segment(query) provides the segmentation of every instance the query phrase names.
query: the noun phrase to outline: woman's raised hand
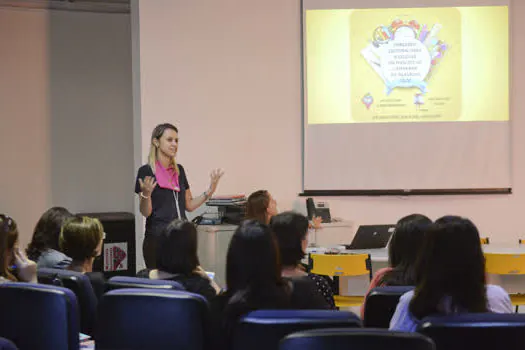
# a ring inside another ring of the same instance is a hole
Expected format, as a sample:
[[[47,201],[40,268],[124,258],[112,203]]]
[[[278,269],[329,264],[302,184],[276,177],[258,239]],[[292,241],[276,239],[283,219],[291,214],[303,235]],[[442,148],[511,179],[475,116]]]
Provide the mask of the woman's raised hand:
[[[157,183],[154,178],[150,176],[146,176],[143,180],[139,178],[140,189],[144,196],[149,197],[157,185]]]

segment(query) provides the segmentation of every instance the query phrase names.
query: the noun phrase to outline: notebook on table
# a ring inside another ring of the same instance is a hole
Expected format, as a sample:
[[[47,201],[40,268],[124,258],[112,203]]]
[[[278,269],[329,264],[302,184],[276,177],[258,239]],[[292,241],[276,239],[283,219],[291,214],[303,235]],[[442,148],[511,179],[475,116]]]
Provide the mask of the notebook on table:
[[[360,225],[352,241],[349,245],[345,245],[347,250],[379,249],[384,248],[387,246],[390,239],[395,230],[395,225]]]

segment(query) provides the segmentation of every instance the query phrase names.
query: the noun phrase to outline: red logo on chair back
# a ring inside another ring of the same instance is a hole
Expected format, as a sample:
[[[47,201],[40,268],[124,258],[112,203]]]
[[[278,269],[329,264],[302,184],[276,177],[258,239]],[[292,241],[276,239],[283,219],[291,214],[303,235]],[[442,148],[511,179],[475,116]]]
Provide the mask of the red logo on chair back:
[[[114,246],[116,247],[113,247],[113,269],[116,270],[120,268],[122,268],[122,266],[121,266],[123,261],[126,257],[127,256],[126,252],[118,247]]]
[[[127,270],[128,266],[127,242],[125,243],[112,243],[104,244],[104,271],[114,271]]]

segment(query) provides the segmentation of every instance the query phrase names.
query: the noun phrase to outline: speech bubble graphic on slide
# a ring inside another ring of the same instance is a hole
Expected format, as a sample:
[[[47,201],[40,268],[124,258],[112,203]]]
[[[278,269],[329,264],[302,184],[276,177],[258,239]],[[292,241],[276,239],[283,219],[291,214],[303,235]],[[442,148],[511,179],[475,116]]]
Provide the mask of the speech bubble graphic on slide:
[[[429,32],[427,24],[421,25],[415,20],[404,21],[396,18],[389,26],[382,25],[374,29],[372,36],[373,41],[361,51],[362,56],[384,81],[387,96],[396,88],[418,88],[423,94],[427,92],[427,81],[433,66],[438,64],[448,47],[445,43],[437,38],[438,34],[441,29],[441,24],[434,24]]]
[[[431,60],[430,53],[422,43],[414,38],[408,38],[398,39],[396,38],[381,47],[380,64],[383,78],[385,82],[387,96],[395,88],[399,87],[406,88],[414,87],[418,88],[422,93],[426,93],[427,85],[425,80],[430,70]]]
[[[464,86],[463,80],[468,71],[473,71],[475,66],[471,64],[463,72],[463,63],[467,57],[475,57],[475,49],[472,45],[467,52],[462,45],[462,38],[469,33],[474,33],[475,28],[463,30],[462,13],[457,7],[443,8],[356,9],[349,13],[349,51],[350,117],[353,122],[387,123],[392,122],[422,122],[453,121],[461,118]],[[362,98],[368,94],[374,97],[374,104],[367,106]]]

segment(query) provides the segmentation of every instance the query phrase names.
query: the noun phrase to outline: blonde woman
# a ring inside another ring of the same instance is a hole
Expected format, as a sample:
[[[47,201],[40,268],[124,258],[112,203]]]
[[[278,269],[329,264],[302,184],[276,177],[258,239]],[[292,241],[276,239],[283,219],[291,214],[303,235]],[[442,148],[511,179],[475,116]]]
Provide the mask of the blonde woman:
[[[186,219],[186,211],[190,212],[201,206],[215,192],[220,179],[223,174],[222,170],[218,169],[212,171],[210,177],[210,184],[208,189],[198,196],[194,197],[191,191],[184,168],[175,161],[179,143],[178,130],[173,124],[165,123],[156,126],[152,132],[150,150],[148,158],[148,163],[139,168],[136,179],[135,193],[139,195],[140,205],[140,211],[146,219],[145,236],[143,244],[143,253],[146,267],[154,270],[156,263],[156,239],[173,219]]]
[[[92,272],[94,259],[101,255],[103,242],[103,227],[98,219],[87,217],[76,216],[66,220],[61,230],[59,241],[59,246],[62,252],[71,258],[72,262],[67,269],[85,274],[89,278],[97,298],[99,298],[103,295],[105,287],[105,280],[102,272]]]

